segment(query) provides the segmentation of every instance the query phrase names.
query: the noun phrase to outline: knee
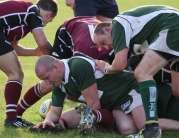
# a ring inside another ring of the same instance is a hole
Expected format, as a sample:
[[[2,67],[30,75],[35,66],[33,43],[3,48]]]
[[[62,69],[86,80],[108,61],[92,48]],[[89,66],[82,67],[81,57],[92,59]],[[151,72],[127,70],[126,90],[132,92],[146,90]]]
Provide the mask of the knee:
[[[41,81],[43,82],[40,82],[40,90],[43,95],[45,95],[50,92],[52,91],[52,85],[50,84],[45,83],[45,81]]]
[[[22,81],[24,77],[24,73],[20,68],[19,71],[17,73],[18,77],[17,75],[17,78]]]
[[[138,129],[134,126],[126,123],[124,124],[125,123],[121,124],[122,125],[118,128],[117,128],[120,133],[120,134],[127,135],[134,134],[138,132]]]
[[[142,71],[138,68],[136,68],[134,72],[134,75],[135,77],[138,81],[142,79],[143,77],[144,76]]]
[[[9,80],[16,80],[22,82],[24,77],[24,74],[22,70],[20,68],[19,70],[15,70],[10,73],[5,74],[7,75]]]

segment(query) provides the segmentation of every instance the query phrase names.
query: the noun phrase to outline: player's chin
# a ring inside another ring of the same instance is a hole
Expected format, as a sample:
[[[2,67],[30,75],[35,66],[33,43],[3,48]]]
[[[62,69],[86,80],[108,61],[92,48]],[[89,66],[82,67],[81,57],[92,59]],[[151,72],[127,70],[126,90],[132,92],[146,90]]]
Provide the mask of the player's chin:
[[[61,83],[57,83],[57,82],[53,84],[53,86],[58,87],[59,87]]]

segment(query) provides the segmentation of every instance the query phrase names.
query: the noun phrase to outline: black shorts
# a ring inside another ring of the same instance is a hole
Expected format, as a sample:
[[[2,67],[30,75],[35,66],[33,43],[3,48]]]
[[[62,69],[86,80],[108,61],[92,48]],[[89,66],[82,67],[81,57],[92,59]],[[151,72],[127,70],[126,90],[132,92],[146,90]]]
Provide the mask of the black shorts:
[[[74,10],[74,15],[77,16],[94,16],[99,15],[109,18],[113,19],[113,18],[119,14],[118,6],[115,0],[75,0],[76,4],[76,8]]]
[[[6,36],[3,31],[3,29],[0,24],[0,56],[10,52],[14,50],[14,49],[11,44],[8,40]]]
[[[178,57],[178,56],[167,53],[159,51],[153,50],[155,52],[168,62],[170,64],[174,59]]]
[[[154,80],[159,83],[164,82],[171,82],[171,74],[169,70],[171,69],[168,70],[164,68],[163,68],[157,72],[154,76]],[[129,65],[131,70],[134,71],[136,67],[137,67],[143,56],[144,55],[139,55],[141,56],[134,56],[130,58],[130,60]],[[170,54],[169,54],[166,60],[168,59],[172,59],[173,58],[173,54],[171,57]]]

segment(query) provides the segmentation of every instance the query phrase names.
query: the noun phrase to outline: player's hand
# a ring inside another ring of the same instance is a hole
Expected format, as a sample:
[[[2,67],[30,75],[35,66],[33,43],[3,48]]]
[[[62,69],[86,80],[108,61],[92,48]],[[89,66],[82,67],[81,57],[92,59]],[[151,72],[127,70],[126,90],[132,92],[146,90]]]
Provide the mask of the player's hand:
[[[39,123],[34,126],[35,129],[42,128],[51,127],[55,128],[55,124],[51,121],[45,120],[44,121]]]
[[[77,8],[76,7],[76,5],[75,0],[66,0],[66,5],[72,8],[73,9]]]
[[[41,56],[45,54],[40,50],[40,49],[38,46],[35,50],[35,55],[37,56]]]
[[[96,69],[101,71],[101,72],[105,73],[106,66],[107,68],[110,64],[102,60],[96,60],[95,64],[96,62]]]

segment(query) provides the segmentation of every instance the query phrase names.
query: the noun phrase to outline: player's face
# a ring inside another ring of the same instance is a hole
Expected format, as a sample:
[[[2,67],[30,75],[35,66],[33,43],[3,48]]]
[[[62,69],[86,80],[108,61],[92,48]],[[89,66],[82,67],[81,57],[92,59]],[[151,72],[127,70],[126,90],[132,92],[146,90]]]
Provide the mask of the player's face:
[[[54,18],[53,16],[52,18],[52,13],[50,12],[44,12],[46,13],[42,14],[43,25],[46,26],[50,21],[51,23]]]
[[[62,73],[60,73],[59,74],[58,69],[54,68],[53,69],[49,71],[45,71],[44,73],[41,73],[40,77],[38,74],[38,76],[40,79],[45,81],[45,82],[54,86],[57,87],[61,85],[61,82],[63,78]]]
[[[104,34],[98,34],[100,35],[94,34],[93,38],[94,36],[94,42],[98,45],[108,50],[112,48],[113,48],[112,39],[111,34],[107,32]]]
[[[43,25],[45,26],[50,22],[52,22],[53,18],[54,17],[51,17],[43,19]]]

